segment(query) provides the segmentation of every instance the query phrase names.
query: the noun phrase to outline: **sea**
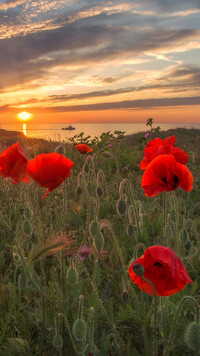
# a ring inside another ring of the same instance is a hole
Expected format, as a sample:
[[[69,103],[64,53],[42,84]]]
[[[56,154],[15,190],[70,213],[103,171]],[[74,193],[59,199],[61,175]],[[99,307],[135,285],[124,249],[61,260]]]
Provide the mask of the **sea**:
[[[125,132],[125,135],[127,135],[139,132],[148,132],[148,128],[145,123],[75,123],[71,124],[75,129],[70,131],[68,130],[61,130],[70,125],[68,124],[59,123],[47,124],[36,124],[30,121],[25,123],[20,122],[14,123],[0,123],[0,129],[4,129],[8,131],[16,131],[23,132],[27,137],[42,138],[47,140],[58,141],[64,141],[66,142],[72,137],[83,132],[85,136],[91,136],[91,138],[98,137],[104,132],[110,131],[112,133],[116,130]],[[160,126],[161,130],[165,130],[174,129],[179,127],[200,129],[200,123],[154,123],[153,127]]]

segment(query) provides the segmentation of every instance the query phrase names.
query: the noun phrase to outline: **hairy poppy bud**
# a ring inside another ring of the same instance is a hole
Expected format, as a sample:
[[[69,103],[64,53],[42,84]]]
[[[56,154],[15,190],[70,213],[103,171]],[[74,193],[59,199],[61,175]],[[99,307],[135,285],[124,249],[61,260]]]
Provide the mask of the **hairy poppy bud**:
[[[117,207],[116,207],[118,214],[124,216],[126,213],[127,209],[127,205],[125,200],[123,199],[119,199],[117,202]]]
[[[128,224],[126,230],[128,236],[131,237],[134,235],[135,229],[133,224]]]
[[[61,333],[56,332],[56,333],[53,339],[53,344],[57,349],[61,350],[63,346],[63,339],[61,335],[59,334]]]
[[[23,224],[22,229],[23,233],[27,236],[30,236],[31,235],[33,231],[33,227],[31,222],[29,221],[31,220],[25,220]]]
[[[99,230],[99,224],[97,220],[92,220],[92,222],[90,224],[89,228],[89,232],[92,237],[94,237],[94,236]]]
[[[82,190],[80,186],[79,185],[76,189],[76,194],[79,198],[82,194]]]
[[[60,145],[56,147],[55,152],[59,154],[64,154],[64,148],[63,144],[60,144]]]
[[[104,238],[102,233],[101,232],[97,232],[94,237],[94,245],[98,253],[100,254],[102,249],[103,249],[104,245]]]
[[[199,351],[200,349],[200,323],[198,323],[195,321],[196,322],[192,322],[187,328],[185,334],[185,341],[187,345],[191,350],[195,351]]]
[[[112,154],[111,153],[107,151],[104,151],[101,153],[104,158],[108,158],[112,157]]]
[[[98,186],[96,190],[96,194],[98,197],[102,197],[104,193],[103,190],[104,189],[100,186]]]
[[[166,225],[164,232],[165,236],[169,239],[173,236],[173,231],[171,225]]]
[[[185,245],[183,246],[186,246],[189,240],[189,234],[187,230],[183,228],[182,230],[181,228],[179,239],[180,237],[181,242]]]
[[[77,284],[78,280],[78,274],[76,268],[75,268],[72,266],[70,266],[67,272],[67,280],[70,285],[74,285]]]
[[[79,319],[77,319],[74,323],[73,328],[73,332],[74,336],[77,341],[83,341],[81,340],[85,339],[86,333],[86,325],[84,321],[85,320]]]
[[[144,273],[144,268],[142,264],[140,263],[135,263],[137,264],[133,265],[132,270],[133,268],[134,273],[139,276],[142,276]]]
[[[83,172],[87,174],[89,173],[90,169],[88,164],[86,162],[83,167]]]

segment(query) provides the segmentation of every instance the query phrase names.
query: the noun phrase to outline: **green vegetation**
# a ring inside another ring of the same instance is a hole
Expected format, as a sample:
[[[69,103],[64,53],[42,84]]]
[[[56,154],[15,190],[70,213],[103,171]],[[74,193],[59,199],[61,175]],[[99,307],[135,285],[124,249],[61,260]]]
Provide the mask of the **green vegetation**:
[[[200,240],[200,130],[177,129],[158,133],[153,130],[147,139],[143,133],[125,136],[123,132],[105,133],[93,140],[82,133],[75,136],[70,143],[54,142],[23,137],[4,137],[0,138],[1,152],[8,146],[19,140],[29,160],[41,153],[56,152],[63,153],[75,163],[71,175],[62,185],[42,199],[45,190],[34,182],[13,184],[7,179],[0,177],[0,229],[1,233],[0,264],[0,352],[1,356],[16,355],[34,355],[47,356],[51,355],[150,356],[155,354],[153,347],[156,332],[157,355],[196,356],[200,351],[200,328],[197,313],[200,297],[200,262],[199,258]],[[194,177],[194,188],[189,193],[179,188],[174,192],[167,192],[164,213],[164,194],[160,193],[155,197],[145,197],[141,184],[142,172],[139,167],[146,143],[156,137],[164,138],[172,135],[177,135],[176,144],[190,155],[188,166]],[[194,283],[186,286],[181,292],[168,297],[158,297],[157,326],[154,331],[154,298],[140,290],[131,280],[128,274],[128,268],[135,259],[143,254],[143,249],[153,245],[167,246],[175,251],[184,265]],[[79,143],[86,143],[93,147],[93,152],[89,155],[81,155],[73,146]],[[83,245],[88,245],[89,252],[85,259],[80,259]]]

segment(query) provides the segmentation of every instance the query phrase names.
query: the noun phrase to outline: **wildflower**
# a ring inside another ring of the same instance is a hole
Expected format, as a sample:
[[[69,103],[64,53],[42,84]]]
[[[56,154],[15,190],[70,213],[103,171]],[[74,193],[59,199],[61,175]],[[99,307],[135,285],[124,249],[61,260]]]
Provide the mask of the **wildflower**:
[[[79,256],[81,260],[84,260],[88,258],[88,257],[91,253],[92,252],[90,248],[85,244],[84,244],[82,248]]]
[[[108,147],[111,148],[113,147],[112,144],[109,144]]]
[[[75,146],[80,153],[85,154],[88,152],[92,152],[94,150],[87,145],[85,144],[79,144]]]
[[[28,160],[26,157],[25,153],[19,142],[17,142],[2,152],[0,156],[0,174],[4,177],[11,177],[13,181],[13,185],[23,180],[28,183],[29,179],[26,174],[26,168]]]
[[[135,265],[141,264],[144,268],[144,272],[143,277],[153,283],[155,287],[158,296],[169,296],[176,293],[180,292],[188,283],[193,283],[186,270],[182,263],[175,253],[169,248],[155,245],[150,247],[145,250],[144,254],[133,263],[129,269],[129,275],[133,282],[138,285],[139,288],[145,292],[154,295],[153,287],[134,272],[133,267]]]
[[[165,191],[171,191],[175,190],[179,187],[187,191],[191,191],[193,183],[193,177],[191,173],[186,166],[177,162],[174,156],[172,155],[163,154],[158,156],[152,160],[147,167],[143,175],[142,180],[142,187],[144,190],[146,196],[155,196],[159,193]]]
[[[144,138],[148,138],[151,134],[148,132],[144,135]]]
[[[71,172],[71,168],[74,166],[74,162],[73,162],[62,155],[57,153],[49,153],[47,154],[43,154],[37,155],[35,159],[29,161],[27,165],[27,172],[30,177],[34,180],[42,187],[48,188],[46,192],[42,198],[43,198],[50,192],[57,188],[66,178],[70,176]]]
[[[156,157],[161,154],[170,154],[174,156],[177,162],[181,163],[182,164],[186,164],[189,158],[188,154],[183,151],[183,150],[179,148],[174,146],[176,140],[176,136],[172,136],[168,137],[163,140],[161,138],[157,138],[148,142],[144,151],[144,159],[141,161],[140,166],[141,169],[146,169],[146,168],[151,161]]]

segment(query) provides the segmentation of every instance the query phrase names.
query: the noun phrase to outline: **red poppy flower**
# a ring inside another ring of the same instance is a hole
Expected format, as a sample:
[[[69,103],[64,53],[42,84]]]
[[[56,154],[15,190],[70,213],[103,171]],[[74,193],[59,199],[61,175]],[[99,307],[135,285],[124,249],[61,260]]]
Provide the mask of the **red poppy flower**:
[[[80,153],[85,154],[88,152],[92,152],[94,150],[87,145],[85,144],[79,144],[75,146]]]
[[[183,150],[179,148],[174,146],[176,140],[176,136],[171,136],[169,137],[168,137],[163,140],[159,138],[157,138],[148,142],[144,151],[144,159],[141,161],[140,166],[141,169],[146,169],[146,168],[151,161],[157,156],[161,154],[172,154],[176,159],[176,161],[182,164],[186,164],[189,158],[188,154],[183,151]]]
[[[48,188],[45,194],[42,198],[44,198],[48,193],[52,191],[60,185],[66,178],[70,176],[71,172],[71,168],[74,166],[74,162],[73,162],[62,155],[57,153],[50,153],[46,154],[42,154],[38,155],[35,159],[29,161],[27,165],[27,172],[30,177],[34,180],[42,187]]]
[[[175,293],[179,292],[189,283],[193,283],[181,261],[180,260],[173,251],[169,248],[155,245],[150,247],[145,250],[144,254],[133,263],[129,269],[129,275],[133,282],[138,285],[139,288],[145,292],[154,295],[154,292],[152,286],[135,273],[132,267],[137,264],[142,264],[144,271],[143,277],[147,279],[154,284],[156,290],[157,296],[169,296]]]
[[[142,180],[142,187],[144,190],[146,196],[155,196],[159,193],[165,191],[171,191],[175,190],[179,187],[187,191],[192,191],[193,177],[191,173],[187,167],[177,162],[174,156],[172,155],[163,154],[158,156],[151,161],[147,167],[143,175]]]
[[[26,167],[28,160],[26,157],[25,153],[19,142],[17,142],[2,152],[0,156],[0,174],[4,177],[11,177],[13,180],[13,184],[15,184],[23,180],[26,182],[29,182],[29,178],[26,175]]]

